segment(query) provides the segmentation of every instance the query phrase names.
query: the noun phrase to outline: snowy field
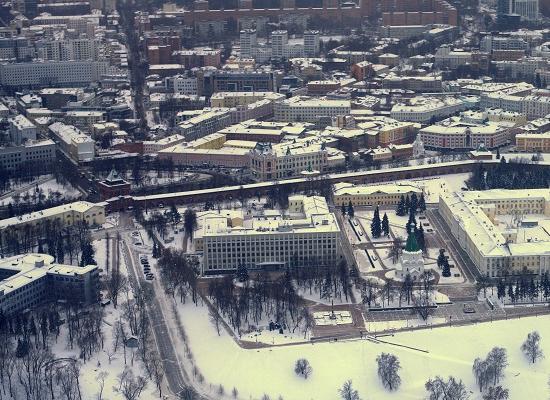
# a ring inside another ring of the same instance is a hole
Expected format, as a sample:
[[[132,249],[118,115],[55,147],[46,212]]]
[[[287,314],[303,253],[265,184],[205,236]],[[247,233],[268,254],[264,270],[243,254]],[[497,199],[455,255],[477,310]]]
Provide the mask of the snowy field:
[[[452,375],[463,380],[472,393],[471,400],[480,400],[481,396],[477,390],[471,370],[473,361],[478,356],[485,356],[493,346],[502,346],[508,350],[509,364],[502,385],[510,389],[510,399],[546,399],[549,391],[547,384],[550,367],[550,317],[534,317],[460,327],[451,327],[400,333],[382,340],[429,351],[428,353],[387,344],[363,340],[300,345],[248,350],[242,349],[224,332],[219,337],[209,321],[205,308],[193,306],[190,302],[180,307],[180,315],[190,341],[197,364],[208,382],[214,385],[222,384],[226,388],[237,387],[241,399],[258,399],[265,393],[276,399],[280,394],[284,399],[319,400],[336,400],[337,389],[350,378],[363,399],[425,399],[424,384],[428,378],[440,375],[445,377]],[[402,386],[397,392],[390,393],[385,391],[377,378],[375,357],[382,352],[391,352],[399,357],[402,367]],[[537,329],[542,337],[542,347],[548,357],[534,365],[529,364],[520,351],[520,347],[527,334]],[[297,358],[307,358],[313,367],[313,374],[306,380],[295,375],[293,367]]]

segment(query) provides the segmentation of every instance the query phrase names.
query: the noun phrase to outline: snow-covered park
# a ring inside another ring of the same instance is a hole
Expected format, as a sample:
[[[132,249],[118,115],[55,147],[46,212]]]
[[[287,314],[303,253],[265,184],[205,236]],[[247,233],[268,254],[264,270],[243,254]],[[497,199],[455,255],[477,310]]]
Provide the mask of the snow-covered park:
[[[427,394],[423,384],[430,378],[440,375],[445,378],[450,375],[463,380],[471,394],[473,400],[481,399],[472,372],[473,359],[483,357],[495,346],[507,348],[509,362],[502,385],[510,390],[510,399],[530,398],[535,399],[547,398],[549,391],[547,383],[550,370],[550,360],[546,358],[531,365],[521,352],[520,347],[529,332],[536,330],[542,335],[542,347],[546,354],[550,354],[550,318],[541,316],[460,327],[450,327],[399,333],[392,337],[385,337],[380,339],[394,344],[365,340],[344,341],[264,348],[247,350],[239,347],[229,335],[222,330],[220,337],[209,321],[206,309],[189,303],[180,307],[180,313],[197,365],[209,383],[216,386],[222,384],[228,393],[235,386],[241,399],[258,399],[267,393],[271,398],[298,399],[333,400],[337,398],[337,390],[350,378],[363,399],[423,399]],[[382,351],[394,354],[400,359],[402,384],[398,391],[389,393],[383,388],[377,376],[375,359]],[[312,375],[306,380],[294,374],[294,362],[300,358],[306,358],[314,369]],[[403,345],[411,348],[396,346]]]

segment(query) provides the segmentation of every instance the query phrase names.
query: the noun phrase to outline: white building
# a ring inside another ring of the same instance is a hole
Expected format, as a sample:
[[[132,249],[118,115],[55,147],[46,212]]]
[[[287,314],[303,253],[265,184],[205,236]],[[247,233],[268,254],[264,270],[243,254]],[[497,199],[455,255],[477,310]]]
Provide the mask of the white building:
[[[78,60],[82,61],[89,60],[97,61],[99,57],[100,39],[78,38],[80,39],[47,40],[44,40],[37,43],[38,53],[39,58],[52,61],[64,61]]]
[[[199,215],[199,227],[194,239],[196,249],[202,249],[203,255],[203,274],[213,274],[233,272],[241,265],[251,269],[279,270],[288,267],[313,266],[334,266],[341,259],[340,242],[340,229],[334,214],[330,212],[325,199],[319,196],[310,197],[298,195],[289,197],[289,207],[284,216],[278,211],[266,210],[263,215],[245,217],[242,211],[225,210],[204,212]]]
[[[174,93],[188,95],[198,95],[198,81],[196,77],[192,76],[180,75],[175,75],[177,76],[168,77],[164,80],[166,88]]]
[[[296,122],[318,122],[320,117],[333,117],[349,115],[351,111],[351,102],[348,100],[329,100],[325,98],[315,98],[303,96],[296,96],[289,99],[275,102],[274,108],[275,120],[279,121]]]
[[[391,110],[391,118],[401,121],[406,121],[422,123],[428,123],[435,119],[440,119],[448,117],[458,112],[466,110],[475,106],[476,102],[469,99],[464,99],[452,97],[425,97],[419,96],[411,99],[406,103],[399,103],[393,106]]]
[[[185,136],[177,134],[174,134],[155,141],[143,141],[143,150],[145,154],[157,153],[158,152],[169,147],[185,142]]]
[[[271,32],[271,37],[272,59],[281,59],[286,57],[288,44],[288,33],[285,29]]]
[[[62,85],[87,85],[93,82],[99,81],[101,76],[107,73],[109,69],[109,63],[105,61],[47,61],[43,62],[28,62],[20,63],[0,64],[0,84],[9,87],[20,87]]]
[[[400,256],[399,263],[396,265],[395,276],[397,280],[404,280],[407,276],[411,277],[413,281],[418,280],[424,272],[424,261],[422,251],[416,239],[416,235],[414,231],[411,231],[408,236],[405,247]]]
[[[319,31],[315,30],[309,30],[304,32],[304,52],[306,57],[316,57],[319,55],[320,47],[320,35]]]
[[[334,204],[347,206],[350,202],[355,206],[393,206],[398,204],[402,196],[409,197],[414,194],[419,198],[424,191],[417,186],[406,184],[391,184],[369,185],[364,185],[342,182],[333,185],[333,196]]]
[[[71,125],[67,125],[60,122],[56,122],[49,126],[49,130],[61,150],[77,164],[84,161],[91,161],[95,156],[95,143],[93,139],[79,130],[79,129]]]
[[[258,46],[257,39],[257,33],[256,29],[245,29],[240,31],[240,58],[248,58],[252,57],[252,49]]]
[[[6,315],[13,315],[39,306],[46,301],[65,300],[71,302],[89,304],[97,302],[99,298],[99,273],[97,265],[90,265],[83,267],[59,264],[54,262],[54,257],[46,254],[37,254],[33,253],[2,259],[0,263],[0,301],[0,310]]]
[[[32,163],[37,167],[42,168],[52,164],[56,159],[56,145],[52,140],[46,139],[48,140],[34,141],[29,141],[20,146],[16,146],[0,147],[0,168],[11,171],[19,169],[23,164]]]
[[[37,130],[36,126],[29,120],[25,116],[21,115],[18,115],[14,117],[9,119],[9,125],[10,139],[14,144],[19,145],[28,140],[36,140]]]
[[[215,109],[205,110],[200,114],[178,124],[177,130],[179,134],[183,135],[188,140],[193,140],[214,133],[227,126],[231,125],[232,119],[230,109],[224,108],[222,109]]]
[[[323,138],[317,137],[307,137],[277,144],[265,143],[258,143],[253,150],[250,151],[250,168],[256,177],[262,180],[266,180],[278,178],[287,178],[309,172],[323,172],[331,168],[345,164],[345,154],[340,150],[326,146]]]
[[[514,0],[514,12],[522,17],[522,19],[529,21],[535,21],[539,20],[539,0]]]
[[[511,190],[496,189],[484,191],[471,191],[441,194],[439,202],[439,212],[450,228],[450,233],[456,238],[460,245],[467,253],[482,275],[493,277],[521,273],[525,270],[532,273],[540,274],[550,271],[550,213],[550,189]]]
[[[472,59],[472,53],[467,51],[459,50],[452,50],[449,46],[445,46],[445,45],[438,48],[435,55],[435,66],[439,68],[445,68],[455,69],[459,66],[464,65],[471,63]]]

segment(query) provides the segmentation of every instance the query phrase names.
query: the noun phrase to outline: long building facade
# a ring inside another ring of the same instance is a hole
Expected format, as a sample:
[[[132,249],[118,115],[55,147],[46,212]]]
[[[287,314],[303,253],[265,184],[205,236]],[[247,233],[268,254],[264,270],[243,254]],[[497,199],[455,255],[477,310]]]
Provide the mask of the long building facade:
[[[340,230],[335,216],[330,212],[325,199],[319,196],[310,197],[299,195],[289,197],[288,215],[284,217],[276,210],[268,215],[245,218],[241,212],[237,213],[229,211],[207,212],[199,217],[199,229],[194,240],[196,249],[203,252],[202,272],[206,275],[234,272],[241,265],[251,270],[261,269],[278,270],[290,267],[335,265],[341,258],[340,239]]]
[[[439,202],[439,212],[450,228],[451,232],[476,266],[482,276],[495,277],[526,272],[536,274],[550,272],[550,204],[550,189],[514,190],[493,189],[495,190],[446,193],[441,195]]]

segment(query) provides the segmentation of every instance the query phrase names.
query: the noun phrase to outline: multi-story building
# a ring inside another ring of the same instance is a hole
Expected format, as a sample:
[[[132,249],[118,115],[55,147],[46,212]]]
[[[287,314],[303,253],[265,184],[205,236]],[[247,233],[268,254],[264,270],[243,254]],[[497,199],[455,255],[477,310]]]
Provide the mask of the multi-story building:
[[[9,126],[10,140],[16,145],[20,145],[28,140],[36,140],[37,134],[37,130],[36,126],[23,115],[17,115],[9,119]]]
[[[217,92],[269,91],[270,92],[277,91],[275,81],[276,76],[274,72],[270,71],[254,70],[253,71],[241,70],[234,71],[228,70],[219,70],[215,71],[200,71],[197,75],[199,78],[199,95],[209,96]]]
[[[49,126],[49,131],[63,153],[72,160],[76,164],[86,161],[92,160],[95,156],[95,142],[91,137],[85,134],[77,128],[71,125],[67,125],[60,122],[55,122]]]
[[[37,43],[38,55],[41,59],[52,61],[86,61],[90,60],[97,61],[99,57],[100,40],[96,39],[80,38],[78,39],[48,40],[43,40]]]
[[[442,46],[437,49],[435,56],[435,66],[439,68],[444,68],[455,69],[459,66],[468,64],[472,62],[472,52],[465,51],[461,50],[453,50],[448,46]]]
[[[41,228],[47,224],[46,220],[51,224],[59,224],[61,227],[73,225],[80,222],[84,222],[90,225],[100,225],[105,223],[105,206],[101,203],[96,204],[83,201],[79,201],[62,205],[18,216],[0,220],[0,236],[2,243],[6,243],[11,240],[23,237],[28,231],[31,235],[39,232]]]
[[[505,127],[494,124],[466,124],[459,122],[450,122],[450,123],[430,125],[424,128],[419,131],[420,136],[423,143],[426,148],[437,149],[476,149],[480,147],[493,148],[505,145],[511,138],[511,131]]]
[[[143,152],[146,154],[156,153],[162,150],[176,145],[184,142],[186,138],[182,135],[174,134],[155,141],[143,141]]]
[[[276,59],[280,59],[285,58],[287,54],[288,40],[288,33],[285,29],[271,32],[271,38],[272,58]]]
[[[391,73],[385,76],[382,80],[382,86],[385,88],[396,88],[415,91],[416,92],[431,93],[442,92],[442,78],[439,76],[401,76]]]
[[[250,153],[250,168],[256,177],[262,180],[285,178],[299,175],[304,173],[321,172],[345,164],[345,155],[342,151],[326,146],[323,138],[315,137],[307,137],[277,144],[267,143],[258,143]]]
[[[166,89],[178,94],[193,95],[198,95],[198,81],[196,77],[179,74],[177,75],[165,78],[164,81]]]
[[[185,121],[179,124],[177,128],[178,132],[186,138],[186,140],[194,140],[216,132],[232,123],[230,109],[222,108],[224,109],[216,109],[206,110],[200,114]]]
[[[319,31],[315,30],[309,30],[304,32],[304,52],[306,57],[315,57],[319,55],[320,47],[320,35]]]
[[[65,121],[69,124],[73,125],[78,128],[86,132],[89,132],[93,129],[93,125],[101,122],[105,121],[105,115],[103,111],[99,111],[74,110],[76,111],[67,111],[65,115]]]
[[[99,269],[95,264],[82,267],[56,263],[54,257],[46,254],[37,254],[30,254],[2,259],[0,263],[0,310],[5,315],[13,315],[40,306],[45,302],[62,300],[78,304],[93,304],[99,300]]]
[[[291,98],[276,102],[274,108],[275,120],[279,121],[298,122],[318,122],[320,117],[328,117],[330,118],[345,115],[349,115],[351,110],[351,104],[349,100],[333,100],[314,98],[302,96],[296,96]]]
[[[18,170],[24,164],[32,163],[43,170],[44,170],[56,160],[56,146],[54,142],[48,139],[49,140],[33,141],[28,141],[20,146],[14,146],[0,147],[0,167],[5,170],[11,171]]]
[[[256,29],[245,29],[240,31],[240,58],[248,58],[252,57],[252,49],[257,47],[257,33]]]
[[[546,132],[544,133],[520,133],[515,136],[516,146],[517,150],[527,152],[533,152],[550,153],[550,132]]]
[[[199,217],[199,228],[194,236],[195,248],[203,251],[202,270],[204,275],[234,272],[241,265],[249,269],[274,270],[304,266],[322,266],[335,265],[341,259],[340,238],[340,229],[334,214],[330,212],[325,199],[319,196],[308,197],[299,195],[289,197],[289,208],[285,217],[279,212],[273,211],[267,216],[245,217],[242,211],[203,212]]]
[[[107,73],[109,68],[108,62],[104,61],[46,61],[44,62],[28,62],[4,64],[0,64],[0,84],[6,87],[44,87],[54,85],[86,85],[100,80],[101,76]]]
[[[188,143],[181,143],[177,145],[169,147],[158,152],[159,159],[169,159],[176,165],[199,166],[211,166],[233,168],[243,168],[249,166],[249,153],[255,142],[242,141],[236,140],[226,140],[226,135],[219,133],[214,133]]]
[[[522,19],[529,21],[539,21],[539,0],[514,0],[514,12],[522,17]]]
[[[350,183],[338,183],[333,186],[333,194],[334,204],[347,206],[350,202],[355,206],[382,206],[397,205],[402,196],[411,196],[414,194],[419,197],[422,193],[422,189],[416,186],[407,184],[387,184],[370,186],[368,185],[358,185]]]
[[[391,110],[391,117],[400,121],[408,121],[422,123],[428,123],[438,119],[444,118],[476,106],[476,102],[465,99],[450,97],[437,98],[433,97],[424,97],[420,96],[411,99],[406,103],[399,103],[393,106]]]
[[[442,193],[439,200],[439,212],[450,228],[450,232],[469,256],[482,275],[495,277],[526,272],[540,274],[550,271],[550,189],[511,190],[496,189],[484,191],[471,191],[451,193]]]
[[[240,105],[246,105],[257,102],[261,100],[266,100],[275,101],[284,99],[286,97],[282,94],[271,92],[255,92],[218,92],[213,94],[210,99],[211,106],[214,108],[220,108],[224,107],[229,108],[236,107]]]

